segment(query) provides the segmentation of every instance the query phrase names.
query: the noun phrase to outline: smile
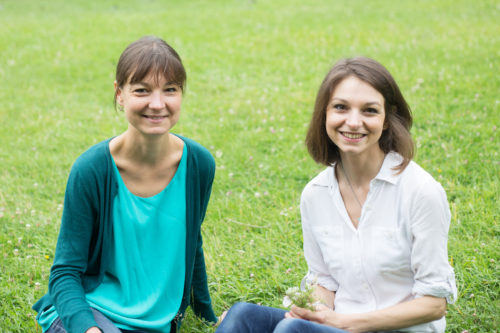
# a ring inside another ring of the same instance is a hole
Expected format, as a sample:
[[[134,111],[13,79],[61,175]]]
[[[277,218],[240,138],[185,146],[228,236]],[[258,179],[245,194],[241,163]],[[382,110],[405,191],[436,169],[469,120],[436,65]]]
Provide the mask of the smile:
[[[357,133],[343,132],[339,132],[345,137],[351,139],[359,139],[365,136],[367,134]]]
[[[144,119],[145,117],[149,123],[154,124],[162,124],[164,120],[168,118],[168,116],[155,116],[143,115]]]

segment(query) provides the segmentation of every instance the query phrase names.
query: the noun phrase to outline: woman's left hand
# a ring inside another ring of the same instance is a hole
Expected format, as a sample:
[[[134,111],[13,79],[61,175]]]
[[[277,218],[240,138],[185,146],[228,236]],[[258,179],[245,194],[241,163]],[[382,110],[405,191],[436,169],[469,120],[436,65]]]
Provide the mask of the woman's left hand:
[[[334,327],[341,328],[340,320],[342,316],[323,304],[316,305],[316,309],[317,310],[313,311],[292,305],[290,312],[286,313],[285,316],[287,318],[291,318],[302,319],[312,321],[317,323]]]

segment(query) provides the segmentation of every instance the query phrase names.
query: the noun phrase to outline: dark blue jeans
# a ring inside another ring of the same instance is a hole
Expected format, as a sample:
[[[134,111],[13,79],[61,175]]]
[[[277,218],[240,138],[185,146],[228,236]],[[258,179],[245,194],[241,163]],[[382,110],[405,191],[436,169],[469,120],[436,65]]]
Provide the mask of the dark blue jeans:
[[[118,328],[106,317],[100,312],[96,309],[92,308],[93,315],[96,322],[103,333],[146,333],[145,331],[133,330],[134,331],[126,330],[122,330]],[[46,333],[68,333],[63,326],[59,316],[52,324]]]
[[[285,310],[261,306],[255,304],[245,303],[236,303],[229,310],[225,318],[216,331],[216,333],[308,333],[348,333],[340,329],[335,328],[300,319],[285,319]]]

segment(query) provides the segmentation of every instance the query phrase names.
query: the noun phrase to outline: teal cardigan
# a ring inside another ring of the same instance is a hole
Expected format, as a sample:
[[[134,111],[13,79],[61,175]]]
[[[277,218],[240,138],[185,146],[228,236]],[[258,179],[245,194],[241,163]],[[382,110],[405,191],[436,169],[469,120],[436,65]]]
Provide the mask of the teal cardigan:
[[[117,180],[114,175],[108,139],[91,147],[76,160],[71,170],[67,183],[62,220],[54,260],[49,279],[49,291],[32,307],[39,313],[54,305],[68,333],[82,333],[92,326],[97,326],[90,308],[85,298],[85,293],[94,289],[102,282],[105,269],[109,263],[113,236],[112,222],[113,200],[117,193]],[[215,170],[215,161],[206,149],[194,141],[184,137],[180,137],[187,147],[186,204],[186,266],[184,292],[180,308],[171,326],[171,332],[175,332],[179,329],[186,307],[190,304],[195,314],[214,324],[218,320],[213,311],[209,294],[202,244],[201,225],[204,218],[211,191]]]

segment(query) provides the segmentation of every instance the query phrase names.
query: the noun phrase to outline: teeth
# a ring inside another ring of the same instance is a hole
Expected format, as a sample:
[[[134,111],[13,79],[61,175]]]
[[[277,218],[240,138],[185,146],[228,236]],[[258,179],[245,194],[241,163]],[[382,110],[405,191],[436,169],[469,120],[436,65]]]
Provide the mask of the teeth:
[[[351,133],[343,132],[343,135],[348,138],[353,139],[358,139],[364,136],[362,135],[364,134],[355,133]]]

